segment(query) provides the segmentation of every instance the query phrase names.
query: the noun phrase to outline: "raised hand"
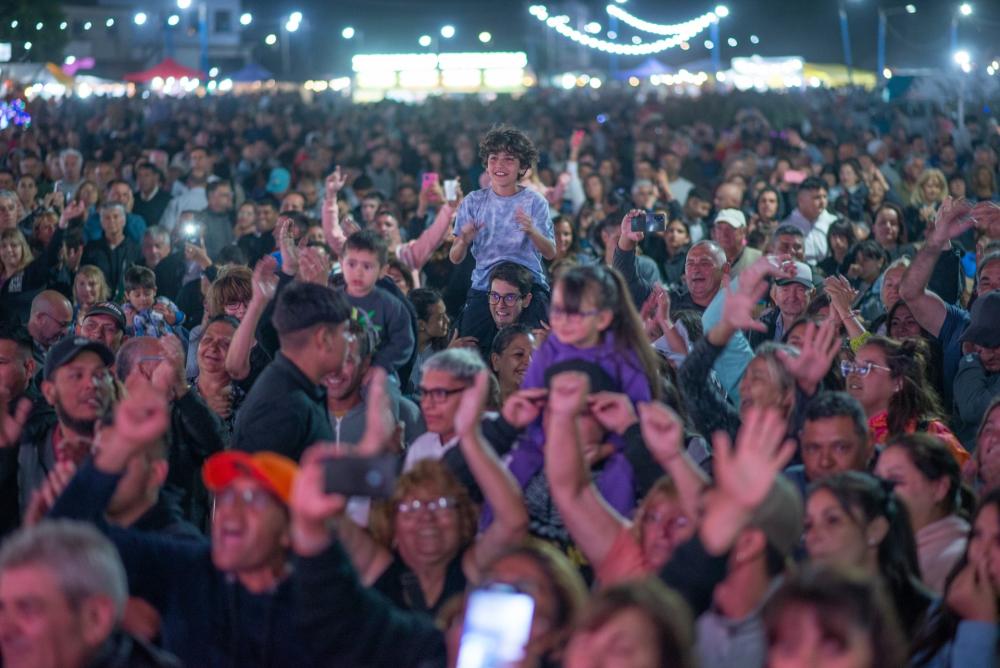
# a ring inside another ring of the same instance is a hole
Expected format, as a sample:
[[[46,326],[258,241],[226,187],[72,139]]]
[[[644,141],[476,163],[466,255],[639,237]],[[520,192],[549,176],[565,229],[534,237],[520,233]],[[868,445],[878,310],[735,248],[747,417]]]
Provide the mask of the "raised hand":
[[[21,433],[32,410],[32,402],[27,398],[20,398],[12,415],[9,409],[9,392],[3,389],[0,393],[0,448],[13,447],[19,445]]]
[[[988,233],[989,233],[991,228],[1000,227],[1000,205],[991,201],[981,201],[974,206],[971,213],[972,218],[976,227]],[[990,234],[991,238],[995,238],[995,234]]]
[[[291,536],[293,549],[301,556],[314,556],[323,550],[330,543],[331,527],[332,521],[343,513],[347,505],[347,498],[341,495],[325,493],[325,462],[342,455],[343,450],[335,444],[327,442],[319,442],[305,450],[301,458],[298,472],[295,477],[289,501],[291,516]]]
[[[727,274],[723,279],[723,288],[726,294],[724,307],[721,321],[734,330],[753,330],[761,332],[767,332],[767,326],[754,318],[754,309],[767,289],[766,283],[756,286],[754,290],[745,289],[742,280],[739,290],[734,291],[731,286],[731,282]]]
[[[644,232],[632,232],[632,219],[640,217],[645,217],[646,212],[638,209],[634,209],[627,212],[624,216],[621,223],[621,240],[625,240],[626,244],[620,244],[624,250],[630,250],[640,243],[644,238]]]
[[[683,441],[684,431],[683,423],[675,412],[664,404],[657,402],[646,402],[638,405],[640,429],[646,446],[660,465],[666,470],[669,463],[682,453],[684,445]]]
[[[519,206],[515,211],[515,220],[521,231],[527,235],[532,234],[535,230],[534,222],[530,215],[521,208]]]
[[[474,435],[479,428],[488,392],[489,383],[488,372],[484,370],[477,373],[474,382],[462,392],[459,405],[454,418],[455,432],[461,437]]]
[[[463,243],[467,246],[471,245],[474,240],[481,230],[485,228],[485,223],[477,222],[470,222],[463,227],[459,232],[459,237]]]
[[[266,255],[258,261],[255,267],[252,280],[253,288],[252,300],[261,303],[268,303],[275,295],[278,283],[277,270],[277,262],[275,258],[270,255]]]
[[[591,414],[607,431],[621,435],[630,427],[639,422],[631,399],[625,394],[610,392],[600,392],[587,397]]]
[[[975,220],[972,215],[973,207],[966,199],[954,199],[946,196],[938,209],[933,225],[928,225],[927,236],[927,243],[933,247],[942,247],[950,241],[963,234],[974,226]]]
[[[340,166],[337,166],[332,173],[327,176],[325,180],[325,190],[327,199],[335,202],[338,194],[346,184],[347,179],[347,175],[342,172]]]
[[[282,271],[289,276],[294,276],[298,273],[299,265],[299,250],[293,234],[293,230],[294,224],[290,218],[283,217],[279,219],[280,226],[279,231],[279,248],[282,259]]]
[[[501,412],[505,422],[518,429],[523,429],[536,420],[539,416],[546,403],[548,392],[547,388],[531,388],[520,390],[510,395],[504,403]]]
[[[585,374],[578,372],[562,372],[552,377],[550,384],[548,398],[548,408],[554,414],[575,416],[581,414],[586,409],[590,387],[589,379]]]
[[[86,212],[86,206],[81,200],[72,200],[63,210],[58,223],[60,229],[67,229],[71,220],[82,217]]]
[[[799,355],[792,355],[781,349],[777,354],[780,360],[795,378],[803,391],[810,395],[814,394],[820,383],[829,370],[840,349],[840,341],[837,335],[837,322],[832,318],[828,318],[819,326],[810,321],[806,326]]]
[[[33,526],[40,522],[55,504],[58,498],[69,484],[78,469],[72,461],[62,461],[56,463],[52,470],[43,481],[41,486],[33,492],[23,520],[25,526]]]
[[[297,274],[297,278],[302,282],[314,283],[325,287],[329,285],[329,277],[332,267],[327,255],[316,248],[311,247],[307,247],[301,250],[299,261],[299,268]]]
[[[391,410],[387,389],[387,375],[384,369],[376,367],[370,373],[370,378],[367,384],[365,432],[356,449],[357,453],[362,456],[374,456],[382,453],[392,438],[397,425]]]
[[[181,397],[186,392],[187,386],[185,374],[185,357],[183,345],[176,335],[167,335],[159,339],[162,358],[153,371],[151,377],[151,382],[154,387],[165,396],[172,399]]]
[[[785,438],[787,426],[785,419],[777,409],[753,407],[747,411],[737,437],[735,452],[729,437],[725,432],[716,432],[712,437],[714,452],[714,477],[718,490],[732,503],[749,513],[767,497],[776,476],[793,456],[796,445],[793,440]]]
[[[463,337],[458,337],[458,329],[454,330],[451,338],[448,344],[447,348],[470,348],[468,349],[478,350],[479,344],[477,338],[469,336]]]
[[[855,299],[857,298],[858,292],[850,283],[846,278],[840,275],[828,276],[824,281],[824,288],[831,300],[831,306],[837,315],[842,319],[846,317],[850,314]]]

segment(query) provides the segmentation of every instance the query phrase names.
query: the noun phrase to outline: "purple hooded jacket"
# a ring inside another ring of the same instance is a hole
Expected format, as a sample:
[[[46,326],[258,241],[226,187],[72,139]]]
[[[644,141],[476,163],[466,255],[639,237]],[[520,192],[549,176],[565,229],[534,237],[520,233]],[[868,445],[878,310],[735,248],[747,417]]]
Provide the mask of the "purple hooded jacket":
[[[652,397],[649,380],[635,351],[618,349],[612,332],[606,332],[600,345],[583,349],[560,342],[551,334],[534,356],[525,376],[522,388],[545,387],[545,371],[554,364],[575,359],[597,364],[619,383],[619,390],[631,398],[634,403],[651,401]],[[630,517],[636,503],[632,469],[622,453],[623,441],[616,435],[610,440],[616,447],[615,453],[606,461],[595,481],[597,487],[607,502],[625,517]],[[508,467],[522,488],[544,467],[543,447],[545,439],[541,417],[529,426],[510,455]]]

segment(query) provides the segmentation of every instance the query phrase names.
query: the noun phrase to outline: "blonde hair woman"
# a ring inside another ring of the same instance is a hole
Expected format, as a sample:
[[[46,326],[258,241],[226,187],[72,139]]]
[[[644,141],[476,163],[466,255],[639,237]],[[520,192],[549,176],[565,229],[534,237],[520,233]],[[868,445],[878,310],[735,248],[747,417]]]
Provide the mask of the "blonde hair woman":
[[[0,230],[0,302],[4,303],[22,322],[27,322],[31,302],[37,292],[45,288],[48,277],[48,267],[43,256],[35,258],[27,241],[22,232],[16,228]]]
[[[944,198],[948,193],[947,179],[941,170],[931,168],[922,172],[912,193],[909,206],[906,213],[908,232],[909,239],[923,239],[927,226],[933,224],[939,207]]]

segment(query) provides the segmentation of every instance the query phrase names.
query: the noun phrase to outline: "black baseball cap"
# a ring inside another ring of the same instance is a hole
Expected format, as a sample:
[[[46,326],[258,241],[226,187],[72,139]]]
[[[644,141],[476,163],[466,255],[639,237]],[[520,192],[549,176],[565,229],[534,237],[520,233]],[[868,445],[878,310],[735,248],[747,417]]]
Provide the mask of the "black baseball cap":
[[[111,350],[101,342],[91,340],[84,337],[70,336],[61,340],[51,347],[45,359],[43,379],[49,381],[57,370],[70,362],[83,352],[90,351],[96,353],[106,365],[110,366],[115,362],[115,357]]]
[[[992,291],[977,297],[970,310],[970,321],[960,339],[961,343],[970,342],[988,348],[1000,347],[1000,292]]]
[[[82,320],[92,315],[107,315],[114,319],[117,326],[124,332],[126,328],[126,323],[124,311],[119,305],[112,302],[100,302],[89,308],[84,314]]]

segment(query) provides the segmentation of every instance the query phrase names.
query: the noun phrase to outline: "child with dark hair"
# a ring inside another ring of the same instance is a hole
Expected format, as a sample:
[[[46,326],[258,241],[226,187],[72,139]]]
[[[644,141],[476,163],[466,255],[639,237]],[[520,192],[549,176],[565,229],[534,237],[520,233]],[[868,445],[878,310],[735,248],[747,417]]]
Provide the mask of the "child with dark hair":
[[[133,264],[125,273],[124,280],[126,298],[123,305],[127,325],[126,332],[129,337],[147,336],[159,337],[169,334],[182,335],[183,331],[181,325],[185,317],[178,307],[166,297],[157,297],[156,274],[149,268]]]
[[[483,342],[489,335],[490,321],[487,299],[490,271],[502,261],[514,262],[526,268],[533,276],[531,311],[535,320],[543,321],[550,295],[543,259],[550,260],[556,256],[553,227],[545,198],[533,190],[522,187],[518,184],[538,158],[538,151],[524,132],[505,126],[499,126],[491,130],[481,141],[479,151],[490,180],[490,187],[472,192],[463,199],[458,210],[454,230],[456,237],[449,254],[452,263],[461,264],[470,249],[476,261],[471,285],[459,324],[460,335],[474,337]]]
[[[341,264],[345,284],[344,293],[349,303],[363,314],[379,335],[380,342],[372,363],[383,368],[391,375],[398,375],[400,369],[408,363],[414,351],[415,337],[409,313],[400,299],[376,284],[388,264],[388,250],[386,241],[371,230],[364,230],[353,234],[345,242]]]

